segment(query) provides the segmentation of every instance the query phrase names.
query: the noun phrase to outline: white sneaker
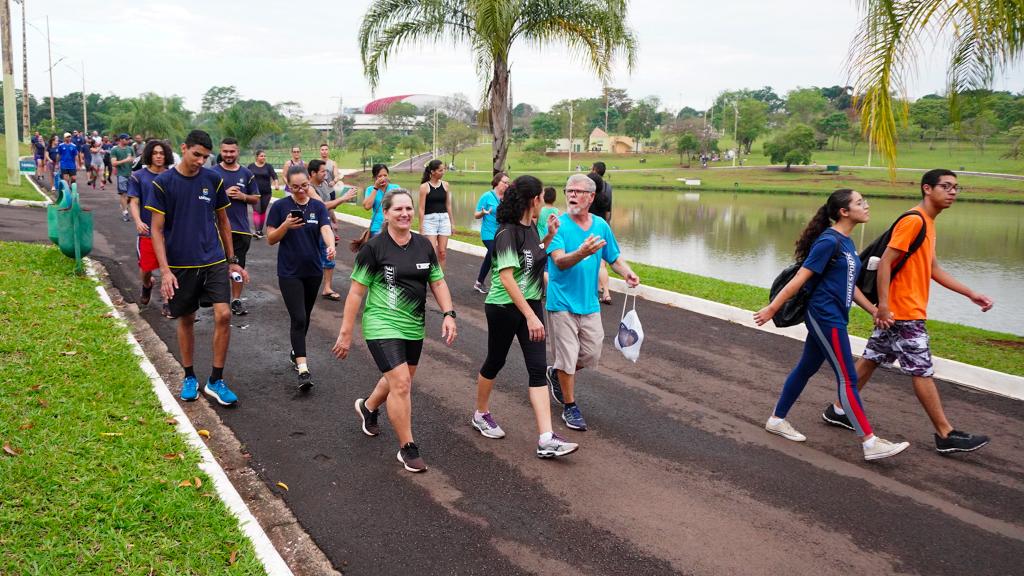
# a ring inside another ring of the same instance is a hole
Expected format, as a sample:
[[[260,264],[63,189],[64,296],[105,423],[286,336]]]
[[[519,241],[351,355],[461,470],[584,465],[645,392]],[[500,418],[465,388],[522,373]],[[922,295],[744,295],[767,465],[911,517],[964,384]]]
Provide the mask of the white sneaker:
[[[488,289],[486,289],[483,283],[477,281],[477,282],[474,283],[474,289],[480,293],[482,294],[486,294],[488,293]]]
[[[783,419],[778,423],[773,425],[769,422],[766,423],[765,428],[769,433],[775,434],[783,437],[789,440],[797,442],[802,442],[806,441],[806,436],[802,434],[792,427],[789,422]]]
[[[495,421],[490,412],[486,412],[478,419],[475,415],[471,421],[472,425],[484,436],[488,438],[496,439],[505,438],[505,433]]]
[[[869,461],[874,460],[881,459],[896,455],[908,448],[910,444],[907,442],[894,443],[876,436],[874,444],[871,448],[864,446],[863,448],[865,460]]]

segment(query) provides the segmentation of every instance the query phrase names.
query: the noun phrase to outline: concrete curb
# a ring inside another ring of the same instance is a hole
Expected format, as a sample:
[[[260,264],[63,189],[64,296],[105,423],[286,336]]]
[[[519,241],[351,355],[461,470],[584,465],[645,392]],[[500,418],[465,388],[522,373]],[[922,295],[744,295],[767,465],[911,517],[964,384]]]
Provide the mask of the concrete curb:
[[[28,182],[45,200],[40,201],[15,199],[4,198],[0,198],[0,205],[6,205],[22,207],[45,207],[53,203],[51,200],[39,187],[33,178],[26,175],[22,175]]]
[[[198,466],[210,476],[217,494],[232,514],[238,519],[240,528],[252,543],[257,556],[269,576],[293,576],[292,572],[228,478],[225,472],[216,460],[182,409],[130,330],[128,329],[126,338],[134,353],[139,359],[139,366],[149,378],[154,391],[165,411],[173,416],[177,422],[176,430],[185,437],[188,443],[200,453],[202,461]],[[128,327],[122,314],[117,310],[105,289],[96,269],[97,263],[86,257],[86,269],[90,278],[97,282],[96,290],[100,298],[120,324],[127,329]]]
[[[803,325],[786,328],[778,328],[772,325],[757,326],[753,320],[753,312],[736,307],[658,288],[642,285],[636,289],[629,289],[621,279],[612,278],[610,288],[618,292],[634,294],[649,301],[683,309],[748,327],[802,341],[806,339],[807,331]],[[1017,376],[938,357],[933,357],[936,378],[948,381],[974,389],[1024,401],[1024,377]],[[485,248],[449,238],[448,247],[457,251],[483,257],[486,252]],[[369,225],[369,219],[336,212],[337,218],[348,223],[364,227]],[[862,350],[868,341],[863,338],[850,336],[851,347]]]

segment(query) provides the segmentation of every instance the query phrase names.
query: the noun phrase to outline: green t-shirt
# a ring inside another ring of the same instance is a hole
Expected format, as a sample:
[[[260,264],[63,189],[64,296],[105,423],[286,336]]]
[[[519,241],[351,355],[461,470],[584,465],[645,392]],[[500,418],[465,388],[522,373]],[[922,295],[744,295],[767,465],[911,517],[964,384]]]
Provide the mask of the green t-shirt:
[[[362,317],[363,336],[368,340],[390,339],[419,340],[424,339],[424,314],[428,282],[440,281],[444,276],[431,243],[421,235],[413,234],[409,243],[400,247],[386,230],[363,245],[356,257],[351,279],[368,287],[365,307]]]
[[[114,160],[123,160],[133,155],[132,147],[122,147],[116,146],[110,149],[111,159]],[[116,167],[118,176],[122,176],[126,178],[131,176],[132,170],[132,162],[124,162]]]
[[[537,227],[540,238],[544,238],[547,234],[548,230],[547,222],[550,214],[560,215],[560,210],[555,207],[545,207],[541,209],[538,218]]]
[[[485,304],[509,304],[513,302],[500,279],[500,270],[512,267],[515,281],[526,300],[540,300],[543,296],[544,282],[547,254],[541,246],[537,228],[533,224],[525,226],[519,223],[504,223],[499,225],[494,241],[491,288],[485,299]]]

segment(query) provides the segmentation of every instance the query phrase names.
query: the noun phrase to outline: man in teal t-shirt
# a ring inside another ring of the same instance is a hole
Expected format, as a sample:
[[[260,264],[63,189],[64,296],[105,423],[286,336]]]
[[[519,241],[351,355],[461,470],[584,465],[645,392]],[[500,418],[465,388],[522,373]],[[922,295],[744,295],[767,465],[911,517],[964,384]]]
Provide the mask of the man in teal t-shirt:
[[[639,285],[639,279],[622,257],[614,235],[604,219],[589,212],[596,187],[595,182],[583,174],[572,174],[565,185],[567,211],[559,219],[559,227],[546,250],[548,254],[548,284],[547,303],[549,336],[555,353],[555,361],[547,370],[547,378],[554,399],[564,405],[562,417],[569,428],[586,431],[587,426],[575,402],[574,383],[576,370],[596,366],[599,360],[604,333],[600,315],[600,304],[597,297],[598,275],[602,260],[609,262],[614,270],[621,275],[630,287]]]
[[[122,220],[127,223],[130,219],[128,213],[127,195],[134,157],[132,148],[128,146],[129,138],[128,134],[120,134],[118,141],[118,145],[110,150],[111,160],[111,165],[116,169],[117,187],[117,191],[122,212]]]
[[[504,173],[497,173],[492,180],[492,189],[484,193],[478,201],[474,217],[481,220],[481,239],[487,250],[476,280],[474,287],[478,292],[486,294],[487,290],[484,285],[485,280],[491,268],[494,245],[494,239],[498,229],[497,216],[497,210],[505,191],[510,183],[509,177]]]

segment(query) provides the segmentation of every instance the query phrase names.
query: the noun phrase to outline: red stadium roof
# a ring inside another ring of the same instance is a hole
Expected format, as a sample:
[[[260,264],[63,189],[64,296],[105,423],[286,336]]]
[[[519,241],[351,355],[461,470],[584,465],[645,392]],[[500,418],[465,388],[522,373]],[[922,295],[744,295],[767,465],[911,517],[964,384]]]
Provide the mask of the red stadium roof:
[[[407,94],[405,95],[393,96],[377,99],[367,104],[364,108],[364,113],[369,114],[381,114],[392,105],[405,99],[416,95],[412,94]]]

